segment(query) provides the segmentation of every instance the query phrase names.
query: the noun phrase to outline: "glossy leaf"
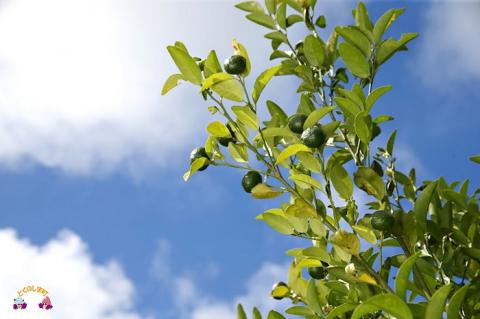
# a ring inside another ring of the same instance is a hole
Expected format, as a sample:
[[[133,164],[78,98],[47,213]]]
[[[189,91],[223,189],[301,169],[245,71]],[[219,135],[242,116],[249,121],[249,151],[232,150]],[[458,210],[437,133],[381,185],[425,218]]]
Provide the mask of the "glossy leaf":
[[[362,318],[366,314],[382,310],[398,319],[413,319],[412,313],[406,303],[397,296],[392,294],[379,294],[370,298],[356,308],[352,315],[352,319],[358,319]]]
[[[214,121],[214,122],[209,123],[207,127],[207,132],[211,134],[212,136],[217,137],[229,137],[231,136],[230,132],[226,126],[226,125],[218,121]]]
[[[306,218],[312,218],[317,217],[317,213],[314,207],[310,206],[312,205],[308,203],[305,200],[296,198],[298,199],[295,199],[294,203],[289,206],[286,211],[286,214],[289,215],[297,217]]]
[[[370,57],[371,45],[369,40],[364,33],[357,28],[352,26],[346,26],[344,27],[335,27],[335,31],[339,34],[348,42],[353,45],[362,52],[364,57]]]
[[[319,181],[308,175],[302,174],[294,174],[289,176],[289,179],[293,180],[291,181],[300,182],[306,184],[311,187],[314,187],[318,189],[323,190],[323,186],[321,185]]]
[[[346,313],[354,310],[358,305],[359,304],[348,303],[346,303],[336,307],[330,312],[326,318],[327,319],[334,319],[338,317],[341,317],[341,315],[346,314]]]
[[[406,294],[409,282],[410,273],[418,257],[420,256],[421,252],[417,252],[417,253],[411,256],[404,261],[401,265],[396,275],[395,282],[395,287],[396,293],[402,300],[406,300]]]
[[[401,50],[404,50],[406,44],[417,37],[419,35],[416,33],[405,33],[407,34],[402,34],[401,38],[398,40],[391,38],[383,42],[378,49],[376,57],[376,61],[377,65],[380,65],[387,61],[392,55]]]
[[[274,20],[269,15],[259,12],[255,12],[247,15],[246,18],[257,24],[273,30],[276,28],[276,24]]]
[[[361,51],[351,44],[349,43],[341,43],[339,47],[339,53],[349,70],[356,76],[362,78],[368,78],[370,75],[370,67],[368,62],[363,55]]]
[[[308,62],[314,66],[319,66],[323,63],[325,55],[324,48],[325,50],[325,45],[320,39],[313,35],[308,35],[304,40],[304,48],[303,48],[305,56]]]
[[[386,85],[388,86],[382,86],[377,88],[371,92],[368,96],[366,100],[366,105],[368,113],[369,112],[378,99],[386,93],[390,91],[392,87],[391,85]]]
[[[202,77],[201,72],[199,67],[194,60],[187,51],[183,49],[183,43],[181,48],[178,46],[168,46],[167,49],[174,62],[177,66],[184,78],[188,81],[196,85],[200,85],[202,81]]]
[[[277,65],[270,68],[265,71],[258,76],[255,82],[254,87],[252,94],[252,97],[256,104],[260,96],[260,95],[265,87],[271,79],[274,76],[280,71],[281,67],[281,65]]]
[[[293,233],[294,232],[294,228],[293,227],[290,223],[287,218],[275,214],[269,213],[264,213],[263,216],[263,220],[272,228],[278,232],[282,234],[289,235]],[[252,189],[252,193],[253,195],[253,191]]]
[[[311,149],[310,148],[303,144],[294,144],[289,146],[280,153],[277,157],[276,163],[278,164],[281,163],[290,157],[300,152],[306,152],[311,153]]]
[[[273,310],[271,310],[268,315],[267,319],[285,319],[285,317],[279,313]]]
[[[305,129],[311,127],[316,124],[317,124],[319,120],[323,118],[326,115],[334,110],[334,107],[323,107],[321,108],[316,110],[311,113],[310,113],[305,122],[303,128]]]
[[[374,231],[371,229],[365,226],[361,225],[353,225],[352,227],[358,234],[358,235],[370,243],[374,245],[377,243],[377,238]]]
[[[449,294],[452,287],[452,283],[448,285],[444,286],[437,290],[432,296],[427,306],[426,310],[425,317],[431,319],[442,319],[445,307],[446,300]]]
[[[427,218],[428,208],[435,190],[437,186],[437,182],[432,182],[425,188],[415,202],[414,211],[416,219],[417,233],[422,234],[426,231]]]
[[[233,112],[241,123],[250,128],[256,130],[258,129],[258,119],[255,113],[247,106],[233,106],[232,109]]]
[[[466,295],[469,288],[469,285],[467,285],[462,287],[455,292],[451,298],[447,308],[447,319],[456,319],[460,318],[460,311],[464,300]]]
[[[349,254],[354,255],[358,255],[360,251],[360,242],[358,238],[355,234],[349,233],[342,229],[337,231],[332,239],[332,244],[336,245],[342,249]]]
[[[204,73],[206,77],[208,77],[213,74],[217,73],[222,72],[222,68],[219,61],[215,51],[213,50],[212,50],[207,57],[204,64]]]
[[[333,185],[340,197],[346,200],[350,199],[353,193],[353,183],[348,173],[342,165],[338,164],[333,166],[330,173],[330,177]]]
[[[230,155],[235,161],[240,163],[244,163],[248,162],[248,155],[247,148],[244,144],[230,143],[229,142],[228,147],[227,146]]]
[[[471,156],[469,159],[474,162],[478,164],[480,164],[480,155],[475,155],[477,156]]]
[[[372,138],[372,127],[373,129],[371,117],[366,112],[362,111],[356,115],[354,121],[354,125],[355,133],[358,137],[363,143],[368,144]]]
[[[310,309],[311,309],[316,313],[320,314],[322,311],[321,305],[318,298],[318,292],[315,283],[315,279],[314,281],[313,279],[309,281],[307,289],[306,302]]]
[[[243,307],[241,304],[238,304],[237,307],[237,319],[247,319],[247,317]]]
[[[184,181],[188,181],[189,178],[201,168],[208,162],[208,159],[203,157],[196,159],[191,165],[189,171],[184,174],[183,177]]]
[[[377,199],[381,200],[385,195],[385,188],[384,183],[380,176],[372,169],[368,167],[359,167],[357,171],[354,175],[354,181],[357,186],[358,187],[366,192],[367,194],[375,196]]]
[[[169,77],[166,81],[162,89],[162,90],[161,94],[164,95],[166,94],[172,89],[178,85],[180,81],[185,80],[185,79],[182,74],[174,74],[170,76]]]
[[[373,36],[374,40],[376,43],[380,43],[383,36],[388,29],[391,25],[405,10],[403,9],[390,9],[381,16],[377,21],[373,29]]]

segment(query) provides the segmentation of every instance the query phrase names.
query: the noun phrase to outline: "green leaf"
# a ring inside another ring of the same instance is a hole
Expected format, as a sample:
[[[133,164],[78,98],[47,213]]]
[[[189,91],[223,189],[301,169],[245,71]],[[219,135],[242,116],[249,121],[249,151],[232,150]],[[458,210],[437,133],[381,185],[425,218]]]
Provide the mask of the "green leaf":
[[[254,198],[261,199],[269,199],[277,197],[283,194],[282,193],[282,192],[275,191],[271,189],[268,185],[262,183],[257,185],[252,189],[251,193]],[[229,145],[232,144],[231,142]]]
[[[269,100],[265,103],[267,103],[267,107],[270,114],[272,116],[272,120],[277,120],[279,125],[282,126],[286,125],[288,122],[288,117],[281,107],[272,101]]]
[[[383,36],[390,26],[405,10],[406,9],[390,9],[381,16],[377,21],[373,29],[373,36],[374,40],[377,44],[381,42]]]
[[[406,295],[407,289],[409,282],[409,278],[410,272],[415,264],[416,260],[420,256],[421,252],[417,252],[417,253],[411,256],[404,261],[401,265],[396,275],[395,281],[395,285],[396,295],[400,297],[402,300],[406,300]]]
[[[341,164],[336,164],[338,165],[333,166],[330,173],[330,177],[333,185],[335,189],[338,193],[341,198],[346,200],[350,199],[353,193],[353,184],[351,179],[348,173],[345,169]]]
[[[324,60],[325,54],[324,49],[325,51],[325,45],[320,39],[313,35],[308,35],[304,40],[304,44],[303,48],[305,56],[308,62],[314,66],[321,66]]]
[[[479,262],[480,262],[480,249],[473,248],[467,247],[462,247],[461,249],[463,253]]]
[[[238,304],[237,307],[237,319],[247,319],[247,317],[242,305],[240,304]]]
[[[303,166],[309,170],[316,173],[321,173],[322,171],[321,165],[320,162],[310,153],[300,152],[296,154],[296,155],[302,165]]]
[[[391,90],[392,86],[391,85],[387,85],[387,86],[378,87],[369,94],[366,100],[367,111],[369,112],[372,108],[375,103],[380,97],[386,93]]]
[[[248,161],[248,154],[246,146],[244,144],[230,143],[228,145],[228,150],[233,160],[240,163],[247,163]]]
[[[336,307],[330,312],[326,318],[327,319],[334,319],[355,309],[358,305],[359,304],[348,303],[346,303]]]
[[[315,234],[320,237],[325,237],[326,235],[326,230],[324,225],[320,220],[316,219],[310,219],[309,223],[310,225],[310,227],[314,234]],[[328,256],[328,252],[325,251],[326,255],[323,253],[324,257]],[[319,248],[317,247],[312,247],[315,248]]]
[[[263,134],[265,138],[270,137],[275,137],[277,136],[282,137],[286,137],[297,138],[297,136],[287,128],[285,127],[272,127],[270,128],[262,129]]]
[[[287,27],[289,27],[295,24],[296,23],[305,21],[303,20],[305,19],[301,16],[296,14],[292,14],[287,17]]]
[[[475,155],[477,156],[471,156],[469,159],[474,162],[478,164],[480,164],[480,155]]]
[[[349,99],[341,97],[337,97],[334,99],[338,106],[341,110],[346,116],[356,116],[361,110],[359,106],[355,103]]]
[[[354,255],[358,255],[360,251],[360,242],[357,236],[342,229],[339,229],[335,234],[332,239],[332,243],[340,248],[349,254]]]
[[[258,121],[258,119],[255,113],[247,106],[233,106],[232,109],[233,112],[236,116],[238,120],[239,121],[246,126],[252,129],[257,130],[259,126]]]
[[[278,8],[277,12],[276,17],[278,24],[281,28],[285,30],[287,26],[286,15],[286,9],[287,5],[286,2],[282,2]]]
[[[398,319],[413,319],[412,313],[406,303],[397,296],[392,294],[380,294],[372,297],[368,299],[362,304],[357,307],[353,313],[351,319],[359,319],[366,314],[382,310]]]
[[[222,68],[219,61],[215,51],[213,50],[212,50],[207,57],[204,64],[204,73],[207,78],[213,74],[222,72]]]
[[[310,316],[314,315],[314,312],[308,308],[303,306],[294,306],[289,308],[284,311],[288,314],[302,316]]]
[[[246,77],[250,74],[251,68],[251,64],[249,56],[247,51],[245,47],[235,39],[233,39],[232,42],[232,46],[234,50],[234,53],[243,57],[246,59],[246,67],[244,72],[240,74],[242,77]]]
[[[314,187],[318,189],[323,190],[324,189],[320,182],[312,177],[304,174],[294,174],[289,176],[289,179],[295,182],[297,182],[305,184],[309,187]]]
[[[285,319],[285,317],[279,313],[273,310],[271,310],[268,315],[267,319]]]
[[[252,97],[256,104],[260,96],[260,95],[267,84],[271,79],[274,76],[280,71],[281,67],[281,65],[277,65],[268,69],[260,74],[257,78],[255,82],[252,94]]]
[[[258,308],[254,307],[253,310],[253,319],[262,319],[261,313],[259,312]]]
[[[455,292],[451,298],[447,308],[447,319],[456,319],[460,318],[459,314],[460,314],[461,307],[469,287],[469,285],[467,285],[462,287]]]
[[[285,35],[285,34],[279,31],[273,31],[275,32],[271,32],[264,35],[265,38],[273,40],[277,40],[281,42],[286,43],[288,42],[288,38]],[[286,57],[290,57],[287,53]]]
[[[442,319],[444,311],[446,300],[449,294],[452,287],[452,283],[448,285],[444,286],[439,289],[434,293],[429,302],[427,306],[425,314],[425,318],[432,319]]]
[[[233,76],[227,73],[223,72],[219,72],[211,75],[207,78],[206,78],[201,87],[200,91],[204,91],[211,88],[214,84],[224,81],[233,79]]]
[[[294,232],[294,228],[293,227],[286,217],[271,213],[264,213],[263,215],[262,213],[263,219],[271,228],[282,234],[289,235],[293,233]],[[252,192],[253,194],[253,189]]]
[[[371,116],[367,113],[364,111],[362,111],[355,116],[354,122],[354,126],[355,132],[356,134],[363,143],[368,144],[372,138],[372,123]]]
[[[385,188],[384,183],[380,176],[372,169],[368,167],[359,167],[357,171],[354,175],[354,181],[357,186],[358,187],[366,192],[367,194],[375,196],[377,199],[381,200],[385,195]]]
[[[318,292],[315,284],[315,280],[311,279],[308,284],[307,289],[306,300],[305,300],[310,309],[312,309],[314,312],[319,314],[322,313],[322,309],[318,296]]]
[[[396,40],[392,38],[388,39],[381,44],[377,52],[376,59],[376,64],[379,66],[385,62],[398,51],[406,49],[406,44],[417,37],[419,33],[406,33],[401,36],[400,40]]]
[[[275,14],[276,10],[276,0],[265,0],[265,5],[267,9],[270,14]]]
[[[357,232],[359,236],[366,240],[370,243],[374,245],[377,243],[377,238],[374,231],[371,229],[365,226],[361,225],[353,225],[352,228],[353,229]]]
[[[319,120],[323,118],[326,115],[334,110],[334,107],[323,107],[319,109],[317,109],[311,113],[310,113],[305,122],[303,128],[305,129],[311,127],[319,122]]]
[[[250,20],[255,23],[270,29],[275,30],[276,28],[276,24],[274,20],[269,15],[262,13],[258,12],[254,12],[247,15],[246,18]]]
[[[395,140],[396,138],[397,130],[394,130],[390,136],[387,142],[387,152],[392,156],[393,156],[393,152]]]
[[[369,17],[367,8],[366,7],[363,2],[359,2],[355,11],[355,19],[357,26],[358,26],[362,29],[368,31],[372,31],[373,27]]]
[[[427,219],[428,208],[435,190],[436,190],[437,182],[432,182],[425,188],[415,202],[414,209],[413,209],[415,214],[416,220],[417,232],[419,235],[423,235],[426,229]],[[424,237],[420,236],[418,237]]]
[[[289,146],[280,153],[277,158],[276,163],[277,164],[281,163],[285,160],[294,155],[300,152],[307,152],[311,153],[311,149],[305,145],[303,144],[294,144]]]
[[[177,46],[168,46],[167,49],[170,55],[174,61],[184,78],[188,81],[196,85],[200,85],[202,81],[202,77],[200,69],[195,60],[191,57],[187,51]],[[181,46],[184,47],[182,43]]]
[[[189,171],[184,174],[183,177],[184,181],[188,181],[188,179],[202,167],[210,160],[206,159],[208,158],[203,157],[196,159],[191,165]]]
[[[286,214],[289,215],[302,218],[313,218],[317,217],[317,214],[315,209],[308,203],[305,200],[296,198],[294,201],[294,203],[289,206],[286,211]]]
[[[264,12],[262,6],[256,1],[246,1],[235,5],[235,7],[241,10],[248,12],[257,12],[262,13]]]
[[[177,86],[181,80],[185,80],[185,78],[180,74],[173,74],[167,79],[162,89],[162,90],[161,94],[163,95],[167,94],[170,90]]]
[[[320,15],[315,22],[315,26],[316,25],[321,28],[325,28],[326,26],[326,17],[324,15]]]
[[[367,58],[370,56],[371,46],[369,39],[365,35],[365,34],[356,27],[350,26],[339,26],[334,29],[348,42],[353,45],[362,52],[363,56]]]
[[[231,136],[230,132],[226,126],[222,123],[218,121],[214,121],[214,122],[209,123],[207,127],[207,132],[211,134],[212,136],[217,137],[229,137]]]
[[[368,78],[370,75],[370,67],[368,62],[363,55],[361,51],[351,44],[346,42],[340,44],[339,49],[339,53],[346,65],[353,75],[362,78]]]
[[[232,101],[241,102],[243,101],[243,90],[240,84],[237,80],[233,79],[229,79],[231,80],[227,80],[216,83],[211,87],[211,89],[222,97]]]

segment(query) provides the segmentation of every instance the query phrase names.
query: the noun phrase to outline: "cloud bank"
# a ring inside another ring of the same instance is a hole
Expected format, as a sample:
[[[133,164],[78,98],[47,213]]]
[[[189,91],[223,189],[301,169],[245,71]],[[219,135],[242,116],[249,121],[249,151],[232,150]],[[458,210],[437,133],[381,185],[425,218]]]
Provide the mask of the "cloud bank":
[[[57,237],[40,246],[30,243],[27,239],[19,237],[13,229],[2,229],[0,233],[0,250],[2,254],[2,265],[0,269],[0,318],[43,318],[47,319],[56,318],[83,319],[139,319],[143,317],[131,309],[135,291],[131,281],[126,277],[118,263],[111,261],[106,264],[98,264],[94,262],[84,242],[76,235],[68,231],[61,231]],[[37,305],[41,299],[41,295],[31,293],[26,294],[24,298],[28,305],[25,310],[12,310],[13,298],[17,296],[17,291],[28,285],[41,286],[48,291],[54,307],[51,311],[42,310]]]

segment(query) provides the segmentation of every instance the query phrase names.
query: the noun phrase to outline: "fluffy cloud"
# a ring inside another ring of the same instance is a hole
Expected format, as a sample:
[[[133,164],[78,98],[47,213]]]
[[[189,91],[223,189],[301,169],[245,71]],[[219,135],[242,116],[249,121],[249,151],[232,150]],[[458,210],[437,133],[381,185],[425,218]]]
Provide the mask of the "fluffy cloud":
[[[286,281],[286,277],[288,265],[281,265],[269,262],[262,264],[257,271],[246,281],[244,293],[229,300],[222,300],[210,295],[204,293],[196,283],[193,276],[180,275],[173,272],[171,266],[172,262],[170,252],[171,248],[168,241],[163,240],[158,243],[157,251],[154,257],[152,267],[152,274],[161,285],[162,288],[168,290],[170,295],[174,297],[173,304],[175,308],[171,310],[175,318],[188,319],[223,319],[236,317],[236,306],[239,302],[244,305],[246,311],[249,312],[255,307],[259,308],[262,313],[266,313],[270,310],[275,309],[285,309],[289,302],[280,302],[272,299],[269,295],[273,283],[280,281]]]
[[[428,84],[447,86],[454,84],[464,84],[471,81],[480,79],[480,60],[478,56],[480,49],[480,38],[477,33],[480,28],[480,1],[450,1],[431,4],[429,9],[425,14],[425,23],[424,28],[421,32],[421,52],[415,68]]]
[[[63,231],[55,238],[40,246],[30,243],[27,239],[21,238],[11,229],[0,230],[0,250],[2,254],[2,267],[0,267],[0,317],[9,318],[59,318],[82,319],[88,318],[95,319],[138,319],[142,317],[132,310],[132,301],[134,294],[134,287],[116,262],[112,261],[104,265],[100,265],[93,262],[85,244],[78,236],[68,231]],[[13,300],[18,290],[27,285],[33,285],[40,286],[48,290],[54,307],[51,311],[40,310],[37,305],[41,299],[41,295],[29,293],[24,298],[28,305],[25,310],[15,312],[12,308]]]

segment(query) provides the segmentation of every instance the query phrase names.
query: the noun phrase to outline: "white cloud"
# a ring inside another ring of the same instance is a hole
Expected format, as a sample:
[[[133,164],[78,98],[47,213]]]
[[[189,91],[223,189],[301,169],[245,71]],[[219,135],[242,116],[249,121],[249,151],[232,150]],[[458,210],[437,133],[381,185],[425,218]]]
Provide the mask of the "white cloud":
[[[455,1],[453,2],[435,3],[431,5],[424,18],[425,24],[421,33],[420,55],[415,64],[415,68],[426,83],[433,85],[441,85],[444,89],[453,83],[455,87],[469,82],[480,79],[480,60],[478,56],[480,52],[480,38],[477,33],[480,28],[480,1]]]
[[[239,302],[244,305],[246,312],[251,312],[254,306],[260,309],[261,313],[266,313],[270,310],[275,309],[285,309],[289,301],[278,301],[271,298],[269,294],[273,284],[279,281],[286,281],[288,265],[281,265],[269,262],[263,263],[259,268],[244,284],[244,292],[238,296],[228,299],[220,299],[206,293],[198,285],[194,278],[198,278],[198,274],[190,276],[173,272],[171,266],[172,262],[170,252],[170,246],[169,242],[165,240],[161,240],[158,245],[157,250],[154,256],[152,267],[152,273],[161,285],[162,288],[168,290],[170,296],[173,296],[173,308],[170,313],[175,313],[175,318],[188,319],[223,319],[236,317],[236,307]]]
[[[0,233],[0,250],[2,254],[2,267],[0,267],[0,317],[7,318],[32,318],[109,319],[138,319],[142,317],[132,310],[132,300],[134,296],[134,287],[115,260],[103,265],[94,263],[84,242],[76,235],[68,231],[63,231],[55,238],[40,246],[30,243],[27,239],[21,238],[11,229],[2,229]],[[37,304],[41,301],[41,295],[32,293],[26,294],[24,298],[28,305],[26,309],[21,311],[13,311],[12,306],[18,290],[28,285],[34,285],[43,287],[48,291],[54,307],[51,311],[40,310]]]
[[[248,47],[255,68],[266,65],[269,42],[263,39],[261,28],[246,20],[245,13],[233,8],[234,0],[211,2],[206,1],[108,0],[101,1],[89,0],[7,0],[0,3],[0,166],[11,168],[22,168],[26,165],[42,165],[77,174],[99,174],[118,169],[135,171],[150,165],[159,166],[179,163],[171,160],[178,154],[187,154],[186,148],[202,142],[205,137],[204,124],[208,116],[206,106],[193,87],[181,89],[166,97],[160,98],[160,89],[169,74],[177,72],[164,47],[177,40],[185,42],[194,54],[206,55],[211,48],[217,48],[221,59],[231,54],[231,38],[238,38]],[[321,11],[330,17],[329,24],[348,11],[329,1],[321,5]]]

